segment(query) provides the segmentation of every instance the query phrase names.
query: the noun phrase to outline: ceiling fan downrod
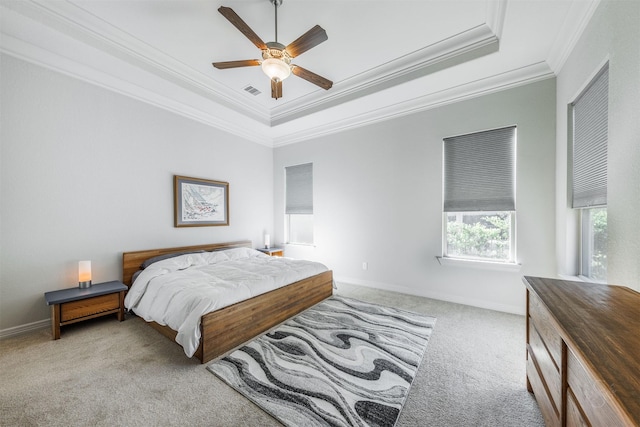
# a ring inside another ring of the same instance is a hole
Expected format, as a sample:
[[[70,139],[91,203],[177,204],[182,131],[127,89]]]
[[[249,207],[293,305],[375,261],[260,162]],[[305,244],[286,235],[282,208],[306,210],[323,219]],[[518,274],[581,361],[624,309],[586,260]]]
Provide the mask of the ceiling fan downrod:
[[[278,26],[277,11],[278,7],[282,4],[283,0],[270,0],[270,2],[274,5],[275,13],[275,42],[278,42]]]

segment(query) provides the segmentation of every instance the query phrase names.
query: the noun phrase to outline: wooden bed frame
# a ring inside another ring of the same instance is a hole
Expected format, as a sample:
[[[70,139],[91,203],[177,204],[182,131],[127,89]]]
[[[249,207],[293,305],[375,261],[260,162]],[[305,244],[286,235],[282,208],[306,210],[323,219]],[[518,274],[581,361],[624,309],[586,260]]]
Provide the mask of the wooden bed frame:
[[[195,355],[201,362],[205,363],[231,350],[293,316],[331,296],[333,289],[333,280],[332,271],[327,271],[322,273],[207,314],[202,316],[201,327],[201,341]],[[252,247],[252,241],[238,241],[203,245],[156,249],[123,253],[123,283],[131,287],[133,274],[139,270],[143,261],[152,257],[176,252],[201,250],[210,251],[242,247]],[[178,332],[154,322],[148,322],[152,327],[174,341]]]

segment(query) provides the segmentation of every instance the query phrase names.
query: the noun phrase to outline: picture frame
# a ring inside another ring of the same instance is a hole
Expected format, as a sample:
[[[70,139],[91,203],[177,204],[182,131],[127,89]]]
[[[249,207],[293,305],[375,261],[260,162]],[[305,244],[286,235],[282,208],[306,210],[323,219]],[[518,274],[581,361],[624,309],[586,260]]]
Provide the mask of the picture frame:
[[[174,175],[174,227],[225,226],[229,226],[229,183],[220,181]]]

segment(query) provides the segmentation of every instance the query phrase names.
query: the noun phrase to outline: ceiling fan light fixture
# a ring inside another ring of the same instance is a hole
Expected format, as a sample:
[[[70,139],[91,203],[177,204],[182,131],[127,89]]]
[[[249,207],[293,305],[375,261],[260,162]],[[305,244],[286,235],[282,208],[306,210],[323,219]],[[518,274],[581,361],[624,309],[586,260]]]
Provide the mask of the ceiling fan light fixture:
[[[282,97],[282,81],[292,74],[320,87],[326,90],[332,88],[333,82],[299,66],[291,64],[291,60],[328,39],[326,32],[322,27],[316,25],[292,42],[286,46],[278,42],[277,8],[281,5],[283,0],[268,0],[275,6],[275,41],[266,43],[229,7],[220,6],[218,10],[226,19],[249,39],[262,53],[262,60],[255,59],[235,61],[217,62],[211,64],[217,69],[223,69],[254,66],[261,65],[262,70],[271,79],[271,98],[278,99]]]
[[[266,43],[267,48],[262,51],[263,60],[261,65],[263,71],[271,80],[282,81],[288,77],[291,73],[291,69],[290,65],[291,59],[286,50],[284,45],[276,42],[270,42]]]
[[[289,65],[284,61],[280,59],[274,58],[270,58],[263,60],[261,66],[264,73],[272,80],[277,80],[281,81],[287,78],[291,73],[291,69]]]

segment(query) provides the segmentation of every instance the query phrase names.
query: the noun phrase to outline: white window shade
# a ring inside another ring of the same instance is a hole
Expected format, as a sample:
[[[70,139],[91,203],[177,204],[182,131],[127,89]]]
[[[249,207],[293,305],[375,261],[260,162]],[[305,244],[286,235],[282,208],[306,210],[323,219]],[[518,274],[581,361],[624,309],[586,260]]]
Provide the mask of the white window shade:
[[[515,168],[516,126],[503,128],[447,138],[444,139],[444,212],[505,211],[515,211]]]
[[[293,166],[285,167],[286,179],[286,199],[285,214],[313,214],[313,163],[299,165]]]
[[[607,163],[608,129],[608,65],[602,70],[572,105],[573,135],[573,165],[572,188],[572,208],[580,208],[595,206],[603,206],[607,204]]]

